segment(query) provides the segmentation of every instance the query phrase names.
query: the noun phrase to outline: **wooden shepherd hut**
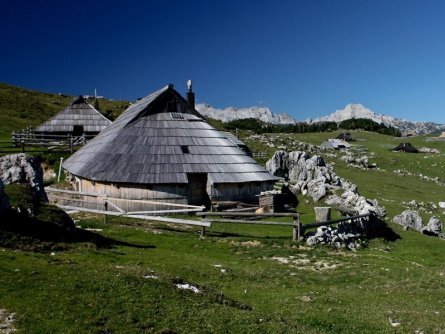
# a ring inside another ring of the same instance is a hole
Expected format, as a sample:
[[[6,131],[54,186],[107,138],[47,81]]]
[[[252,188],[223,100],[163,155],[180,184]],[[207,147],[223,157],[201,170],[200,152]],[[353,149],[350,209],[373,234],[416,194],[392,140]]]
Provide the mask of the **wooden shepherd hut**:
[[[84,136],[88,138],[91,138],[95,136],[101,131],[113,123],[92,106],[81,96],[80,96],[72,102],[70,106],[58,113],[50,119],[36,128],[34,131],[35,134],[50,135],[58,136],[66,138],[67,135],[78,136]]]
[[[157,201],[156,209],[163,208],[161,202],[170,203],[209,206],[211,201],[257,201],[261,191],[271,190],[277,179],[250,157],[225,135],[211,126],[194,108],[194,96],[190,85],[186,101],[172,86],[168,85],[133,104],[107,128],[64,162],[63,167],[75,177],[78,191],[106,194],[112,198]],[[127,201],[121,208],[127,211],[142,210]]]
[[[393,147],[393,151],[400,152],[414,153],[418,153],[419,152],[417,148],[416,148],[412,145],[409,143],[405,142],[400,144],[394,148]]]

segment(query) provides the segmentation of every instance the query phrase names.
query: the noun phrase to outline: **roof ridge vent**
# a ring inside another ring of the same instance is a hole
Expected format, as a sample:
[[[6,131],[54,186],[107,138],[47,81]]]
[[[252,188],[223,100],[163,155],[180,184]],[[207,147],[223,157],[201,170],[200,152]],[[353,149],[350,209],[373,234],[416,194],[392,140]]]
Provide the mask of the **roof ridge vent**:
[[[170,114],[173,119],[184,119],[184,117],[182,113],[176,112],[171,112]]]

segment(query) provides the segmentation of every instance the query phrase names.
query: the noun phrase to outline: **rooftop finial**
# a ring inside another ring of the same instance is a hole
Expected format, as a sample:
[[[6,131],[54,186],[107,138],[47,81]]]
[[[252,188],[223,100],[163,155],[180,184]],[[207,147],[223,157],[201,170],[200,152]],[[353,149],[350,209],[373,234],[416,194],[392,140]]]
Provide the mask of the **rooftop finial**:
[[[187,82],[188,91],[187,94],[187,100],[189,104],[189,105],[193,110],[195,107],[195,95],[192,91],[192,80],[189,79]]]
[[[187,87],[190,93],[192,90],[192,80],[190,79],[188,80],[187,81]]]

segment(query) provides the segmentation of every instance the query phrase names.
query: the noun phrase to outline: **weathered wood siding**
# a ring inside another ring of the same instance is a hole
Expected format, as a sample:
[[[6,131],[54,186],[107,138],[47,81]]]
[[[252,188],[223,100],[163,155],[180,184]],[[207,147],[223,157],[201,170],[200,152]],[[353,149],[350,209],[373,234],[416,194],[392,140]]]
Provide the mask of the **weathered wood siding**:
[[[208,186],[207,190],[211,196],[212,201],[241,201],[257,203],[258,201],[258,195],[263,191],[268,191],[273,189],[273,182],[251,182],[247,183],[224,183],[216,184]]]
[[[95,182],[87,180],[79,180],[78,187],[78,191],[102,194],[106,194],[108,197],[121,199],[159,201],[159,202],[179,204],[188,204],[187,197],[187,184],[161,184],[151,185],[129,184],[121,184],[117,185],[111,183]],[[145,203],[129,203],[125,201],[113,200],[117,205],[125,211],[133,211],[158,210],[167,209],[168,207],[162,204],[156,205]],[[103,205],[101,200],[98,200],[97,206],[102,206],[98,209],[103,209]]]
[[[108,198],[113,198],[112,202],[125,211],[163,210],[170,208],[162,203],[206,205],[209,199],[204,198],[201,190],[202,184],[194,182],[190,184],[155,184],[151,185],[131,184],[117,184],[91,181],[83,179],[77,179],[77,185],[76,190],[89,193],[106,194]],[[212,185],[208,183],[206,189],[212,201],[241,201],[253,203],[258,203],[258,195],[263,191],[273,190],[273,182],[250,182],[248,183],[223,183]],[[89,198],[84,200],[89,202],[88,207],[101,210],[104,210],[103,198]],[[129,203],[124,200],[140,200],[159,201],[159,205],[147,203]],[[112,207],[108,206],[108,210],[114,210]],[[202,198],[202,202],[198,199]]]

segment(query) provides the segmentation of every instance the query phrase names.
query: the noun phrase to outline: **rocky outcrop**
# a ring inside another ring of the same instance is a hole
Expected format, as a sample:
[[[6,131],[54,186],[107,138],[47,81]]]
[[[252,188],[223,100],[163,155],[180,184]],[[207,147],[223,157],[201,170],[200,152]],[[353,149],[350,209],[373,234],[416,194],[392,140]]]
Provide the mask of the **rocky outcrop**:
[[[339,248],[346,248],[351,250],[355,250],[364,246],[369,232],[372,231],[377,223],[372,217],[368,218],[358,218],[351,221],[345,221],[338,223],[336,227],[332,227],[322,226],[318,227],[314,234],[307,237],[306,242],[309,246],[320,245],[330,245]]]
[[[436,216],[432,216],[429,220],[428,224],[425,226],[420,215],[417,211],[407,210],[398,215],[393,218],[393,222],[402,226],[406,230],[412,229],[421,233],[431,235],[442,236],[442,223]]]
[[[414,211],[424,212],[429,214],[433,214],[438,208],[436,204],[432,202],[418,202],[415,200],[413,200],[409,202],[401,202],[401,205],[405,206],[408,209]]]
[[[282,151],[277,151],[270,160],[266,162],[266,167],[272,174],[287,178],[292,185],[292,191],[295,193],[300,193],[304,195],[308,195],[317,201],[325,197],[331,187],[339,185],[340,180],[333,171],[332,167],[326,165],[322,157],[315,155],[311,156],[309,153],[300,151],[293,151],[289,153]]]
[[[276,151],[272,157],[271,159],[266,162],[266,169],[274,175],[279,177],[288,178],[289,168],[290,162],[288,153],[284,151]]]
[[[440,154],[440,150],[433,148],[423,147],[419,149],[420,154],[421,153],[425,153]]]
[[[43,172],[38,158],[30,156],[23,153],[8,155],[0,157],[0,177],[5,185],[15,183],[27,183],[32,187],[35,197],[42,201],[48,201],[44,190],[43,177]]]
[[[432,216],[429,220],[428,224],[426,226],[423,231],[423,233],[427,232],[427,234],[439,235],[442,231],[442,223],[436,216]]]
[[[421,217],[417,211],[407,210],[398,215],[393,218],[393,222],[400,225],[406,230],[412,229],[417,231],[420,232],[423,230],[424,226],[422,222],[422,218]]]
[[[354,156],[352,153],[348,152],[347,154],[339,158],[340,160],[345,162],[349,164],[350,166],[366,170],[367,169],[374,169],[378,166],[374,163],[369,163],[369,157],[366,155],[358,156]]]
[[[12,313],[4,309],[0,309],[0,333],[3,334],[8,334],[13,333],[17,330],[14,326],[15,318],[15,313]]]
[[[383,217],[387,214],[385,208],[379,206],[377,201],[367,199],[363,196],[360,196],[355,185],[342,178],[338,177],[333,170],[332,166],[326,164],[321,156],[315,155],[311,156],[308,152],[294,151],[289,153],[282,151],[277,151],[270,160],[266,163],[266,167],[272,174],[287,178],[291,185],[291,190],[296,194],[309,195],[315,202],[325,199],[326,204],[337,207],[342,207],[355,214],[362,214],[375,213],[378,217]],[[340,195],[333,194],[339,190],[344,192]]]
[[[355,215],[362,215],[372,213],[379,217],[385,217],[387,213],[385,208],[380,206],[376,199],[372,200],[358,194],[356,188],[352,188],[352,189],[344,191],[341,196],[335,195],[331,195],[325,200],[326,204],[336,207],[350,214]]]

